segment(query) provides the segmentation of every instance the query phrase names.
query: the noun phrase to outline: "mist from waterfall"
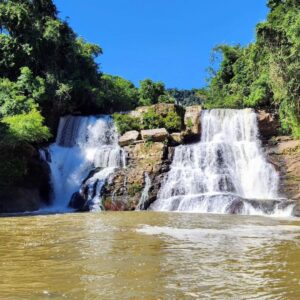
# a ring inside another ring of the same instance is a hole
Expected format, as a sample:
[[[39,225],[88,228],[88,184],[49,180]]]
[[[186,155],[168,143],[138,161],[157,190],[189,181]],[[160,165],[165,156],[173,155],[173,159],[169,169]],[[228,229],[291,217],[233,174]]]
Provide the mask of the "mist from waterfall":
[[[118,144],[118,140],[113,121],[110,116],[91,116],[87,117],[77,116],[65,116],[60,119],[56,142],[49,147],[49,151],[51,159],[49,163],[51,171],[51,176],[53,192],[53,202],[52,209],[57,210],[66,210],[73,194],[79,190],[84,180],[88,188],[88,199],[90,202],[90,210],[98,210],[101,206],[101,191],[106,179],[116,168],[124,165],[123,153]]]
[[[200,142],[190,145],[183,145],[176,148],[171,168],[164,181],[156,199],[149,209],[163,211],[180,211],[222,213],[263,214],[290,215],[293,208],[292,203],[281,200],[278,194],[279,177],[273,166],[266,161],[258,136],[257,118],[255,112],[250,109],[236,110],[224,109],[203,110],[201,117],[201,124],[202,132]]]

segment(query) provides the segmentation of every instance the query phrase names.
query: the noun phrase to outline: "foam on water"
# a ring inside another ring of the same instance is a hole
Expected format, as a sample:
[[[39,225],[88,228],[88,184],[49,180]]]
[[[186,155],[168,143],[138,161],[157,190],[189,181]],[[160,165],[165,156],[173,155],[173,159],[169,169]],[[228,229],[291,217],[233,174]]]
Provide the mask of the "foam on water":
[[[92,170],[98,170],[85,182],[88,186],[89,192],[88,197],[91,204],[90,209],[95,210],[100,209],[101,203],[101,190],[108,176],[118,167],[123,166],[124,162],[122,149],[119,147],[117,136],[112,118],[109,116],[91,116],[87,117],[75,116],[65,116],[60,120],[56,142],[49,147],[49,151],[51,159],[49,163],[51,171],[51,175],[53,191],[53,204],[52,208],[56,210],[66,210],[67,207],[73,193],[79,190],[82,183]]]
[[[197,212],[278,215],[284,216],[291,215],[293,208],[293,203],[280,198],[278,194],[279,175],[271,164],[267,162],[258,137],[257,117],[254,111],[250,109],[237,110],[223,109],[215,109],[202,111],[201,120],[202,133],[200,142],[192,145],[183,145],[176,148],[171,168],[164,181],[158,194],[158,198],[149,209],[163,211],[182,211]]]

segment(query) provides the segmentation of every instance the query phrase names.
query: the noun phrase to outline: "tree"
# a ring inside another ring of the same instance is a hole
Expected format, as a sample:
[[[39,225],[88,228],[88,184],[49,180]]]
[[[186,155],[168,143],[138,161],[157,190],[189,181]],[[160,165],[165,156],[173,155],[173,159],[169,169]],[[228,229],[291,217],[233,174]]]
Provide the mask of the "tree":
[[[0,67],[1,75],[11,81],[17,81],[20,69],[26,67],[30,69],[33,77],[41,78],[45,81],[46,98],[40,103],[42,112],[48,111],[45,115],[47,119],[56,116],[56,122],[59,115],[79,110],[85,112],[97,108],[100,84],[98,66],[94,59],[103,52],[99,46],[85,42],[82,38],[78,38],[66,21],[60,20],[57,15],[57,9],[51,0],[3,0],[0,4],[0,27],[1,31],[0,38]]]
[[[145,80],[140,81],[139,98],[139,105],[149,105],[158,103],[159,99],[159,95],[160,96],[165,94],[165,87],[163,83],[159,81],[157,82],[156,83],[149,79],[145,79]]]
[[[138,91],[132,82],[121,77],[105,74],[101,76],[100,83],[100,100],[102,105],[106,103],[110,103],[109,112],[117,111],[124,111],[133,109],[137,106],[138,102]]]
[[[265,107],[272,108],[278,110],[282,127],[283,133],[290,133],[296,137],[300,138],[300,17],[300,2],[297,0],[269,0],[268,3],[270,10],[266,21],[258,24],[256,28],[256,42],[244,47],[224,45],[215,48],[221,54],[222,59],[218,69],[211,76],[208,92],[208,97],[205,103],[206,107],[252,107],[256,108]]]
[[[3,117],[2,122],[8,126],[8,132],[11,138],[11,142],[15,143],[17,142],[36,143],[48,140],[51,136],[48,128],[43,125],[44,119],[41,115],[36,109],[32,109],[30,112],[26,113],[19,114],[12,116]]]
[[[29,112],[32,108],[37,107],[39,103],[42,103],[45,96],[45,82],[42,78],[38,77],[34,77],[32,71],[27,67],[25,67],[20,70],[20,75],[17,80],[18,81],[13,82],[6,78],[0,78],[0,117],[3,116],[18,114]]]

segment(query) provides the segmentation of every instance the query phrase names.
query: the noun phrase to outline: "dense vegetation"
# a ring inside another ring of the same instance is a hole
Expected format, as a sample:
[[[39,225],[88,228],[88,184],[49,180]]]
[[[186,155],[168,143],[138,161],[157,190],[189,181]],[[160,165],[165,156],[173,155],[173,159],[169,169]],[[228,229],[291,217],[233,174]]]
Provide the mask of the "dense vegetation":
[[[299,0],[269,0],[268,3],[270,10],[266,21],[258,24],[256,30],[256,42],[244,47],[237,46],[221,45],[215,48],[216,54],[221,54],[222,58],[218,71],[212,70],[212,76],[208,92],[208,99],[205,105],[210,108],[215,107],[228,107],[233,108],[252,107],[256,108],[265,107],[272,107],[277,111],[278,109],[283,133],[291,133],[296,137],[300,138],[300,4]]]
[[[1,0],[0,5],[0,185],[4,186],[18,182],[28,173],[29,163],[34,151],[26,151],[36,144],[47,140],[54,135],[59,117],[69,113],[111,113],[115,111],[130,110],[139,105],[147,105],[159,102],[175,102],[173,98],[166,92],[164,84],[160,82],[155,83],[149,79],[141,81],[139,90],[129,81],[120,77],[101,73],[95,60],[102,52],[101,47],[86,42],[75,34],[66,21],[59,19],[56,7],[51,0]]]
[[[161,115],[155,112],[154,109],[150,109],[141,115],[141,117],[136,117],[129,114],[125,114],[115,113],[113,116],[117,129],[120,134],[124,134],[126,131],[133,130],[151,129],[160,128],[166,128],[170,133],[175,132],[181,131],[182,127],[182,110],[176,109],[179,111],[170,111],[164,116]]]
[[[99,94],[100,79],[97,65],[94,60],[101,52],[101,47],[87,43],[76,35],[67,23],[58,19],[56,7],[51,0],[1,0],[0,5],[0,108],[1,131],[0,152],[0,183],[7,184],[7,177],[11,183],[21,178],[28,172],[28,162],[33,151],[23,151],[31,145],[49,139],[51,131],[43,124],[44,120],[42,115],[46,117],[46,124],[54,129],[59,116],[63,114],[77,110],[87,111],[96,106],[103,107],[102,99]]]
[[[202,89],[180,90],[175,88],[171,89],[168,89],[167,92],[170,96],[174,98],[176,103],[181,105],[184,106],[196,105],[203,104],[207,98],[207,90],[203,88],[204,89]]]

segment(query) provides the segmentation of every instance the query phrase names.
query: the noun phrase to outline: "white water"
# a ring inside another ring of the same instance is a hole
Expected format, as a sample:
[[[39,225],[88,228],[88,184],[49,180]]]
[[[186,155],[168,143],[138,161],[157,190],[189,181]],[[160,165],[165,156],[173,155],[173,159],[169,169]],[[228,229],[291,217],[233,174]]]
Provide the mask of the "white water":
[[[118,145],[118,141],[113,122],[110,116],[92,116],[88,117],[72,116],[61,117],[56,142],[49,147],[51,158],[50,163],[53,192],[53,210],[66,210],[72,195],[79,190],[82,183],[93,169],[98,168],[100,169],[84,183],[88,186],[88,199],[91,210],[98,210],[101,206],[101,190],[107,178],[116,168],[124,165],[123,154],[121,149]]]
[[[148,173],[146,171],[145,174],[145,183],[144,188],[141,195],[139,202],[136,208],[136,210],[144,210],[145,208],[145,204],[146,202],[149,198],[149,192],[151,185],[151,180]]]
[[[201,120],[202,134],[200,142],[192,145],[184,145],[176,148],[171,168],[158,194],[158,199],[151,205],[150,209],[164,211],[180,211],[222,213],[263,214],[290,215],[294,205],[279,198],[278,190],[279,177],[273,166],[267,162],[261,147],[258,135],[257,118],[255,112],[250,109],[238,110],[216,109],[202,112]]]

